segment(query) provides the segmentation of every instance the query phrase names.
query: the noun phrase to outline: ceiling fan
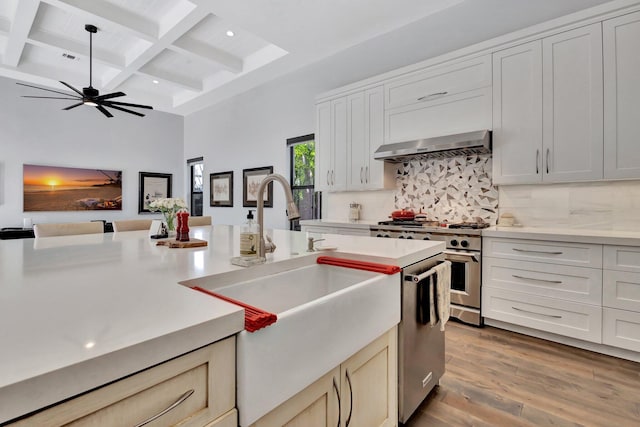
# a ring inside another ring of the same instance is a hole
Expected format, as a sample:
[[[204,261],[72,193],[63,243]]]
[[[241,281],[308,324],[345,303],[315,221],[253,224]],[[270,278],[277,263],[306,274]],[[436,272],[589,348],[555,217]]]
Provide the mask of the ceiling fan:
[[[148,109],[153,109],[153,106],[113,101],[111,99],[127,95],[122,92],[116,92],[100,95],[98,90],[92,86],[92,35],[98,31],[97,27],[93,25],[87,24],[84,29],[89,32],[90,42],[90,53],[89,57],[90,65],[89,71],[90,77],[89,87],[84,87],[81,91],[63,81],[59,82],[75,92],[75,94],[68,93],[17,82],[17,84],[63,95],[66,97],[42,96],[21,96],[27,98],[62,99],[81,101],[62,109],[69,110],[82,105],[85,105],[97,108],[101,113],[108,117],[114,117],[105,107],[111,108],[142,117],[146,115],[123,107],[130,107]]]

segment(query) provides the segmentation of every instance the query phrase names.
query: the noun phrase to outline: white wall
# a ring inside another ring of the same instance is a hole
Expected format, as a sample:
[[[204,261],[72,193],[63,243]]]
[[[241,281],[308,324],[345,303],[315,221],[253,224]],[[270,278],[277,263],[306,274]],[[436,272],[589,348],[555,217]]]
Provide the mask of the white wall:
[[[203,156],[205,177],[204,198],[204,215],[212,215],[214,223],[240,224],[246,221],[247,208],[242,208],[242,169],[273,165],[274,173],[282,174],[289,181],[289,163],[286,139],[314,133],[315,96],[322,91],[314,78],[300,72],[235,97],[222,103],[185,117],[185,159]],[[209,207],[209,173],[234,171],[234,207]],[[283,190],[277,182],[274,186],[274,207],[265,209],[265,227],[287,229],[288,225],[285,214],[285,199]]]
[[[138,175],[139,171],[173,173],[173,191],[175,197],[184,197],[183,169],[183,129],[184,119],[180,116],[151,110],[144,119],[125,113],[114,112],[114,117],[107,118],[94,109],[81,106],[69,111],[60,110],[73,102],[58,100],[21,98],[21,95],[46,95],[45,92],[16,85],[13,79],[0,78],[0,189],[0,227],[21,226],[25,217],[32,218],[34,223],[84,221],[99,219],[110,220],[138,217]],[[119,211],[23,212],[23,164],[29,164],[119,170],[123,170],[123,210]]]

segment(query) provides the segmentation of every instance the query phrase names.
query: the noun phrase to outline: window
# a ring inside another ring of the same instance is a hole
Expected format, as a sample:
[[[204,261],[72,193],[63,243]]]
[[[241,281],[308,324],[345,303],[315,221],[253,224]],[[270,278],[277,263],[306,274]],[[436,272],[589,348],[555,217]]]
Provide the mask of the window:
[[[315,145],[314,134],[288,139],[287,144],[289,150],[290,162],[290,182],[294,199],[300,213],[300,219],[316,219],[320,217],[320,204],[319,193],[314,193],[315,155]],[[300,227],[299,220],[291,221],[291,229],[299,231]]]
[[[203,172],[204,170],[203,157],[198,158],[190,159],[187,161],[190,171],[190,212],[191,216],[203,216]]]

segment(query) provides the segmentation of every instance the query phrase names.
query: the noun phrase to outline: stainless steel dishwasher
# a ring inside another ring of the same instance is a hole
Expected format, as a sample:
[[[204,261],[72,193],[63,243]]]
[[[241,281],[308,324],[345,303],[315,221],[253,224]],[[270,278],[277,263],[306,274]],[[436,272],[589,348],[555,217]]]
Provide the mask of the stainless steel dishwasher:
[[[425,325],[418,321],[418,288],[423,283],[407,279],[408,275],[416,276],[427,271],[445,260],[445,254],[441,254],[408,266],[403,269],[401,281],[401,305],[402,315],[398,330],[398,360],[399,394],[398,398],[399,422],[405,423],[429,393],[438,383],[445,370],[445,346],[444,333],[440,329],[440,321],[435,326]]]

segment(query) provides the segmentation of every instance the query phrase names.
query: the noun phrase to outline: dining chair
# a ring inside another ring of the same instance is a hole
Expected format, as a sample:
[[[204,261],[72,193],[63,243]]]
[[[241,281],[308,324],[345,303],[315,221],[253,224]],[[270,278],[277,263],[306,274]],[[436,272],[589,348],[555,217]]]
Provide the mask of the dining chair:
[[[193,226],[201,226],[212,225],[212,217],[210,216],[195,216],[197,217],[190,216],[188,219],[188,226],[192,227]]]
[[[34,234],[36,238],[43,237],[88,234],[96,234],[104,232],[104,226],[102,222],[80,222],[76,223],[50,223],[34,224]]]
[[[112,221],[114,232],[133,231],[140,230],[149,230],[151,226],[152,220],[150,219],[136,219],[134,220],[116,220]]]

